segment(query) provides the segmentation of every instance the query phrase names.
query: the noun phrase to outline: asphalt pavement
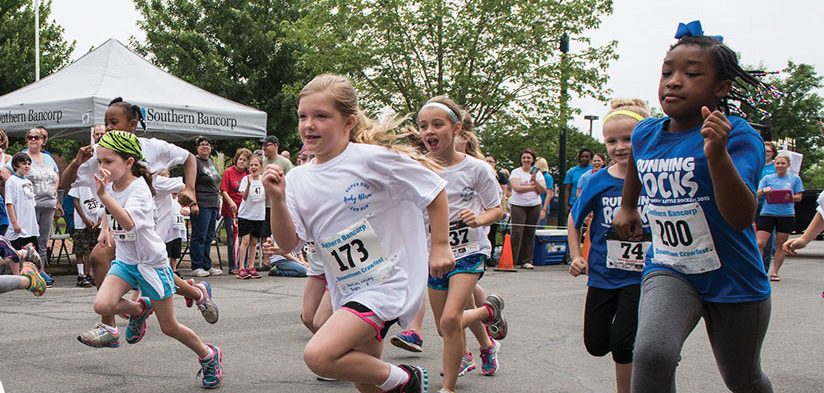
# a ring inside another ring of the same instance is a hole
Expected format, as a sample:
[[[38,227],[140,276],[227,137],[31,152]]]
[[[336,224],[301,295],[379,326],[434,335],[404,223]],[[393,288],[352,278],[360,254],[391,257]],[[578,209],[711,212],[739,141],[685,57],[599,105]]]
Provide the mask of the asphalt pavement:
[[[124,342],[119,349],[93,349],[77,342],[76,335],[92,327],[98,318],[91,308],[95,290],[76,288],[74,276],[61,276],[41,299],[23,290],[0,295],[0,382],[7,392],[201,392],[196,374],[199,368],[194,353],[161,333],[155,318],[150,318],[148,333],[142,342],[133,346]],[[458,392],[614,392],[614,372],[611,357],[594,358],[586,353],[582,339],[582,321],[587,279],[569,277],[564,266],[539,266],[533,271],[510,273],[488,271],[481,282],[488,292],[501,293],[505,298],[510,331],[499,356],[500,366],[496,376],[483,377],[478,370],[459,379]],[[299,319],[304,278],[265,277],[259,280],[239,280],[227,275],[209,278],[222,313],[218,324],[208,325],[196,309],[186,309],[181,298],[176,299],[178,319],[205,339],[223,348],[225,378],[221,392],[354,392],[350,383],[317,381],[302,360],[302,350],[310,335]],[[762,366],[774,383],[776,392],[824,392],[824,317],[824,299],[820,297],[824,284],[824,242],[816,241],[799,257],[787,259],[780,282],[773,285],[772,318],[762,354]],[[726,392],[716,366],[701,322],[686,342],[677,375],[679,392]],[[436,392],[440,386],[439,368],[442,345],[428,312],[423,333],[425,351],[421,354],[407,353],[386,343],[384,358],[391,362],[425,365],[433,376],[430,391]]]

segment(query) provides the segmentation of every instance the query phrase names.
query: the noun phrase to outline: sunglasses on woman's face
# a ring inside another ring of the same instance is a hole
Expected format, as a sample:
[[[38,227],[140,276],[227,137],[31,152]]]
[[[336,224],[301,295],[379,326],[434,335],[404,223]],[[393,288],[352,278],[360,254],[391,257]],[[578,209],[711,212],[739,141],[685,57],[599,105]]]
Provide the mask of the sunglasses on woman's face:
[[[26,139],[31,140],[38,140],[43,139],[43,136],[35,135],[30,135],[26,137],[28,138]]]

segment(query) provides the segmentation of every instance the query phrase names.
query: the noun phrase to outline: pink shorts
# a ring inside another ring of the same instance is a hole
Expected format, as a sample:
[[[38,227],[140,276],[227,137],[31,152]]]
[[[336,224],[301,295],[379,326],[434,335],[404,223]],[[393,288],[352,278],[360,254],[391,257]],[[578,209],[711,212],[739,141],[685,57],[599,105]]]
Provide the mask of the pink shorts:
[[[379,319],[372,310],[360,303],[351,301],[343,305],[342,309],[349,311],[363,320],[375,328],[376,332],[376,339],[381,343],[389,329],[394,323],[398,322],[397,318],[393,320],[386,322]]]

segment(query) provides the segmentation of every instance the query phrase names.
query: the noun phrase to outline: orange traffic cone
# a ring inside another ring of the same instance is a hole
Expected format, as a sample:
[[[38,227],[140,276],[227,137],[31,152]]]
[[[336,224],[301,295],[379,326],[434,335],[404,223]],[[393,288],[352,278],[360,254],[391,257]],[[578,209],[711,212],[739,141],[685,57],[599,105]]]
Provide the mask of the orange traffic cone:
[[[587,259],[588,261],[588,256],[590,251],[591,245],[590,231],[591,225],[590,227],[591,220],[587,220],[587,228],[584,234],[584,239],[582,249],[582,255],[586,261]]]
[[[499,259],[497,267],[493,270],[498,271],[514,272],[518,271],[514,268],[511,243],[510,234],[505,234],[500,258]]]

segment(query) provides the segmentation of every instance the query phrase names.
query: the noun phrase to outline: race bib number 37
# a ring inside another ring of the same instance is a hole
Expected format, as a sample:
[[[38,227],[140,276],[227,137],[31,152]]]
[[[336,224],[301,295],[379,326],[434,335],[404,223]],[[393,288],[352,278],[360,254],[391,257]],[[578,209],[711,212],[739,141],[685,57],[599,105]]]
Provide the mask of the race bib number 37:
[[[322,257],[326,273],[332,276],[337,287],[344,294],[350,294],[387,281],[394,272],[397,256],[389,257],[384,251],[374,230],[367,220],[363,219],[333,236],[316,244],[316,249]]]
[[[459,259],[478,252],[480,249],[480,245],[477,240],[476,235],[476,231],[461,221],[451,222],[449,226],[449,238],[450,246],[456,259]]]
[[[692,203],[676,206],[657,206],[650,203],[647,213],[653,236],[653,243],[654,255],[652,259],[653,263],[669,266],[678,271],[687,274],[700,274],[718,269],[721,265],[707,222],[703,209],[698,203]]]

